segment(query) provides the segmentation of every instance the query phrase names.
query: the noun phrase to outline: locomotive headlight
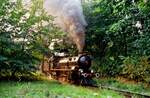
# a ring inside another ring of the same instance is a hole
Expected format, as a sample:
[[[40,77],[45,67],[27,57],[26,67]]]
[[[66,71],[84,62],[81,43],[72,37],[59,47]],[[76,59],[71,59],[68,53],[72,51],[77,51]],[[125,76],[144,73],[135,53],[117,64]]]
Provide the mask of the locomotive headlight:
[[[72,66],[71,69],[74,70],[75,68],[75,66]]]
[[[94,73],[94,70],[91,70],[91,73]]]
[[[79,69],[79,72],[83,73],[83,70],[81,69]]]

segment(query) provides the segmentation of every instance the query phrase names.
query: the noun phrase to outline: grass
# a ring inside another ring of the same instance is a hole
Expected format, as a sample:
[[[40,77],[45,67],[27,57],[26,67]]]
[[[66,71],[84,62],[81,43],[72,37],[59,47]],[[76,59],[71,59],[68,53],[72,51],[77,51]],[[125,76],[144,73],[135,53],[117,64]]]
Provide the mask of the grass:
[[[83,87],[77,86],[66,84],[61,84],[55,81],[41,81],[25,82],[21,82],[7,81],[3,82],[5,81],[1,82],[0,83],[0,98],[124,98],[123,96],[115,92],[109,90],[105,90],[97,89],[99,90],[93,89],[91,89]]]
[[[138,83],[127,81],[125,81],[125,82],[119,79],[120,80],[118,80],[114,78],[110,78],[106,79],[101,79],[97,80],[97,83],[101,85],[106,86],[113,87],[119,89],[126,90],[137,93],[142,93],[148,95],[150,95],[150,87],[149,87],[143,83],[141,82],[142,83]]]

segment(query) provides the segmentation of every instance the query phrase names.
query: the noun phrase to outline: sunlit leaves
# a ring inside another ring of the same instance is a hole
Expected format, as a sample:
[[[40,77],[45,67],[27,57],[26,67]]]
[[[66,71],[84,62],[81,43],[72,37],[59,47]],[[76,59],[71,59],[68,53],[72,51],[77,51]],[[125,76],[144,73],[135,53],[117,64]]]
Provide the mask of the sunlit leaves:
[[[150,13],[150,8],[149,1],[147,0],[97,0],[97,2],[93,2],[92,6],[91,7],[92,11],[85,11],[86,15],[88,23],[87,34],[87,48],[94,56],[99,58],[98,62],[101,62],[98,65],[99,70],[104,71],[103,75],[104,74],[109,70],[114,72],[115,73],[119,72],[120,69],[123,62],[122,61],[128,56],[133,56],[137,57],[144,56],[149,56],[150,54],[150,39],[150,16],[149,11]],[[106,43],[102,44],[105,39]],[[112,59],[113,56],[113,61]]]
[[[40,61],[42,55],[44,55],[48,53],[50,54],[51,53],[49,49],[48,50],[48,46],[53,38],[60,35],[59,31],[60,32],[52,23],[53,19],[53,17],[46,15],[46,13],[39,6],[42,4],[40,3],[38,7],[38,9],[37,6],[33,6],[37,8],[31,8],[31,11],[24,9],[21,3],[22,0],[18,0],[17,2],[11,2],[3,0],[5,1],[1,3],[0,16],[0,76],[2,71],[7,71],[4,73],[11,73],[12,77],[16,72],[23,73],[25,73],[31,71],[36,71],[31,69],[35,69],[34,65],[38,66],[38,61]],[[40,11],[41,13],[37,15],[37,11]]]

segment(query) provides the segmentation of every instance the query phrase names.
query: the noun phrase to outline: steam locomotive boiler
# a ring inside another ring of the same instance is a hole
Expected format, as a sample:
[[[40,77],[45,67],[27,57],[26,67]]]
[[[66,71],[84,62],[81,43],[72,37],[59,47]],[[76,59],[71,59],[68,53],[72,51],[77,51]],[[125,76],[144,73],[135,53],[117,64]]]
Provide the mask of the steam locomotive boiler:
[[[47,72],[45,71],[47,73],[51,75],[51,77],[59,81],[63,82],[67,82],[79,85],[92,85],[96,83],[93,81],[93,77],[98,77],[98,75],[96,72],[95,74],[93,70],[91,70],[91,63],[92,61],[91,56],[86,53],[84,53],[77,56],[70,57],[62,56],[55,56],[50,59],[48,63],[49,63]]]

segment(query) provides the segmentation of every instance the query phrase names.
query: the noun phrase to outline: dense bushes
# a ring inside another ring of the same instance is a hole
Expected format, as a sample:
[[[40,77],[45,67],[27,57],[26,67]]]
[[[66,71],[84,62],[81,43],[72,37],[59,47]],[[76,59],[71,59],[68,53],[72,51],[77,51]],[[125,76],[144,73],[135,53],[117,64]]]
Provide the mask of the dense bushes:
[[[50,43],[52,37],[56,36],[58,32],[56,31],[58,31],[53,25],[51,22],[53,17],[45,15],[44,10],[40,7],[40,3],[36,2],[36,6],[33,6],[31,10],[29,11],[23,8],[22,3],[21,5],[21,0],[19,0],[15,3],[11,2],[8,0],[0,0],[0,78],[4,77],[8,77],[12,76],[13,77],[17,77],[15,76],[21,77],[26,76],[22,74],[32,75],[30,73],[35,71],[38,69],[39,61],[41,60],[42,56],[43,55],[47,55],[51,53],[48,48],[47,43]],[[47,25],[43,25],[42,21],[43,22],[47,22]],[[37,14],[37,10],[41,12],[38,16]],[[49,31],[50,32],[54,32],[53,35],[50,35]]]
[[[138,81],[144,81],[150,83],[150,76],[149,78],[150,74],[150,62],[148,57],[127,57],[123,62],[123,70],[122,75],[123,75],[128,78],[131,79]]]
[[[103,75],[111,76],[122,75],[122,73],[126,74],[129,78],[140,80],[140,79],[148,82],[146,77],[150,72],[148,68],[150,64],[146,63],[146,60],[147,56],[150,56],[150,23],[150,11],[149,6],[150,8],[150,2],[148,1],[138,0],[134,1],[124,0],[96,0],[95,2],[91,1],[92,4],[88,3],[88,5],[84,4],[84,11],[88,22],[86,43],[87,45],[86,49],[96,58],[95,63],[96,61],[94,68],[99,70]],[[144,61],[140,60],[144,57],[146,57]],[[136,64],[132,63],[136,61]],[[131,68],[131,72],[128,70]],[[128,63],[126,62],[129,61]]]

